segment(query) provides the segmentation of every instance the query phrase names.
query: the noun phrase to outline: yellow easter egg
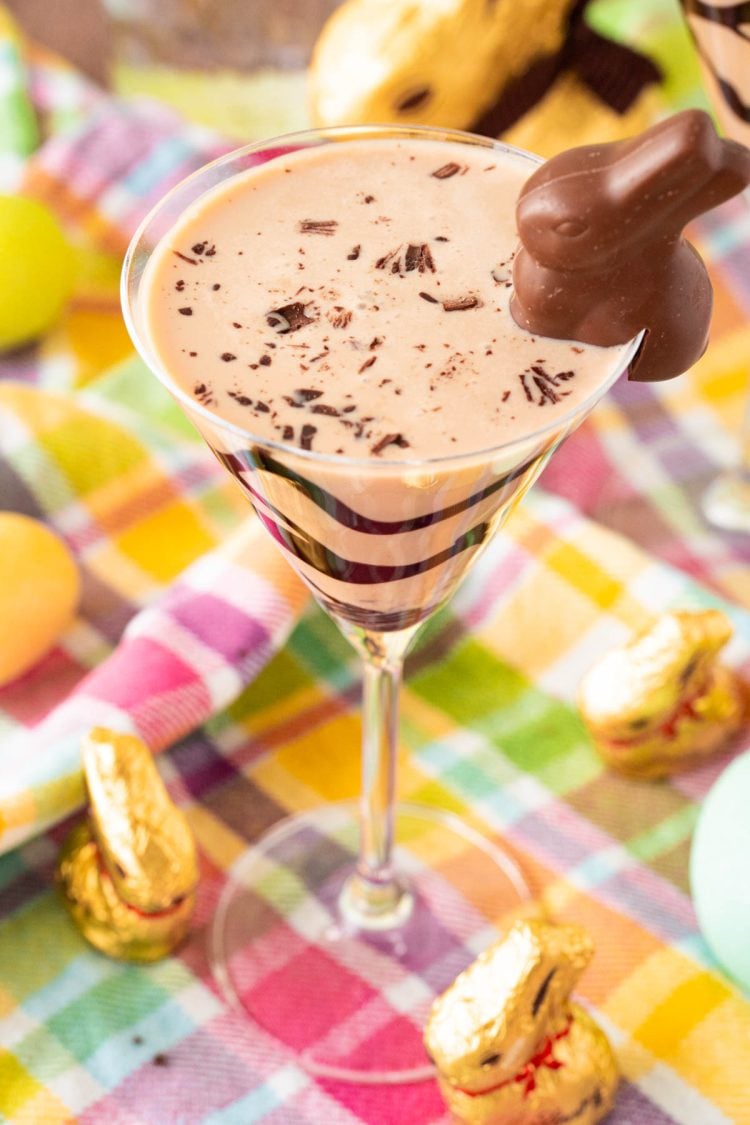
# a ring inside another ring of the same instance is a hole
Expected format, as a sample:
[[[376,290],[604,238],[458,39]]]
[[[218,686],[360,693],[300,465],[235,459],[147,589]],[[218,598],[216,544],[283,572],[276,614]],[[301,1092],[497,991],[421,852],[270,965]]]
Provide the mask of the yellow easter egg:
[[[76,563],[64,543],[40,521],[15,512],[0,511],[0,686],[7,684],[27,671],[47,653],[73,618],[78,604],[80,589],[80,579]]]
[[[34,200],[19,196],[0,196],[0,351],[30,342],[55,323],[71,292],[74,278],[74,254],[55,217],[46,207]]]

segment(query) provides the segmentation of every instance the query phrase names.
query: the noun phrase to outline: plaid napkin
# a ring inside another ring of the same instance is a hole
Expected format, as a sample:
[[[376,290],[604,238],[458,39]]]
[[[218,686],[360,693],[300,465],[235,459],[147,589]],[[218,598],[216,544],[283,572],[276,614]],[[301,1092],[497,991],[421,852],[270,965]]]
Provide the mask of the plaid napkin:
[[[140,734],[156,752],[168,746],[230,702],[284,640],[307,595],[256,524],[250,510],[197,439],[192,441],[139,361],[130,361],[110,378],[98,378],[90,392],[73,395],[59,384],[83,381],[75,350],[101,371],[112,354],[111,321],[123,332],[110,272],[90,268],[96,255],[116,266],[140,219],[167,188],[227,147],[213,135],[187,126],[158,106],[123,106],[80,84],[78,121],[69,95],[67,117],[23,165],[23,190],[49,204],[69,231],[85,269],[64,324],[34,349],[2,359],[0,389],[0,493],[3,505],[47,520],[76,554],[83,574],[84,598],[80,620],[48,658],[21,681],[0,690],[0,853],[70,813],[84,799],[79,754],[80,735],[96,723]],[[8,22],[3,45],[15,83],[0,104],[17,127],[11,134],[18,157],[31,144],[32,96],[41,109],[54,102],[57,86],[74,83],[70,70],[44,61],[26,84],[21,39]],[[247,525],[221,547],[213,549],[235,525]],[[106,310],[95,309],[100,294]]]
[[[54,652],[21,680],[0,690],[0,851],[6,850],[72,811],[83,799],[79,749],[81,736],[95,724],[139,734],[155,752],[171,744],[232,701],[282,642],[308,595],[254,518],[236,503],[233,486],[220,478],[200,444],[151,421],[111,396],[126,378],[132,395],[150,377],[136,361],[91,392],[72,397],[9,381],[0,384],[0,494],[5,505],[44,519],[62,535],[78,557],[85,586],[81,618]],[[240,515],[239,528],[221,547],[211,548]],[[114,641],[118,647],[102,660]]]
[[[741,330],[734,279],[719,272],[714,366],[678,391],[621,386],[553,460],[545,480],[580,506],[537,488],[488,550],[450,607],[429,625],[409,663],[403,706],[400,797],[448,808],[507,845],[541,899],[558,919],[582,922],[593,935],[598,954],[581,983],[581,997],[612,1038],[624,1077],[611,1125],[750,1125],[750,1004],[719,971],[697,930],[687,884],[687,856],[700,802],[728,755],[661,785],[623,780],[603,768],[572,702],[581,675],[595,657],[669,605],[718,605],[730,612],[736,631],[728,659],[750,672],[750,624],[745,612],[687,574],[697,558],[710,585],[728,592],[740,572],[740,546],[710,537],[691,506],[680,452],[706,444],[727,459],[740,380],[729,356]],[[218,998],[207,962],[207,930],[226,877],[249,843],[285,814],[354,795],[358,788],[358,671],[353,654],[331,622],[309,603],[286,643],[233,701],[163,754],[159,765],[172,794],[185,808],[200,846],[202,877],[193,933],[177,955],[149,968],[114,964],[87,947],[59,907],[49,883],[65,824],[0,857],[0,1121],[97,1125],[449,1125],[435,1084],[374,1088],[315,1081],[296,1063],[299,1046],[314,1047],[316,1032],[278,1002],[287,965],[259,966],[252,985],[267,1014],[263,1028],[238,1016]],[[116,311],[109,248],[135,218],[140,181],[145,195],[183,159],[165,115],[109,106],[125,134],[135,121],[150,172],[143,179],[119,165],[126,186],[83,173],[86,136],[107,137],[107,102],[68,71],[31,52],[31,91],[48,139],[28,175],[28,187],[61,209],[81,237],[82,285],[88,322],[64,325],[33,352],[2,362],[2,374],[27,383],[6,385],[0,407],[15,426],[3,449],[13,506],[44,512],[79,552],[86,583],[82,618],[23,690],[3,694],[2,724],[16,738],[26,728],[46,729],[45,715],[93,668],[91,684],[130,620],[155,621],[166,606],[170,628],[186,629],[168,591],[175,576],[239,524],[247,507],[236,489],[222,479],[156,383],[131,361],[95,379],[97,350],[111,347]],[[398,1043],[417,997],[429,994],[440,974],[485,941],[497,918],[481,897],[474,912],[448,922],[418,970],[395,980],[375,1027],[366,1008],[352,1014],[348,1029],[353,1057],[380,1035]],[[295,951],[327,1004],[336,1001],[335,971],[301,941]],[[270,887],[256,912],[269,949],[289,924]],[[208,658],[218,699],[226,684],[223,655],[199,646],[192,624],[190,657]],[[69,437],[76,430],[86,443],[101,437],[99,462],[75,456]],[[198,562],[183,583],[188,602],[205,594]],[[590,521],[579,510],[593,506],[628,536]],[[112,704],[108,691],[88,693],[85,679],[80,691],[93,708]],[[709,248],[719,261],[725,221],[718,217]],[[192,701],[180,714],[175,733],[197,717]],[[122,159],[119,142],[103,165],[114,170]],[[155,715],[144,703],[135,713],[147,727]],[[69,143],[82,159],[65,160]]]

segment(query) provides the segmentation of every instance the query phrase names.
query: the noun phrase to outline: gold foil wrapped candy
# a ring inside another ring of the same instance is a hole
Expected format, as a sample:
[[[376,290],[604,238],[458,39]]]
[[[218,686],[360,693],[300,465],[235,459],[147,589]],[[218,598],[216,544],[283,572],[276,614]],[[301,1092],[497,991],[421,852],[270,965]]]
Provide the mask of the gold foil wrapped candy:
[[[72,830],[64,844],[58,866],[58,881],[64,901],[76,926],[91,944],[109,956],[134,961],[154,961],[170,953],[186,935],[194,906],[198,872],[195,842],[184,814],[172,802],[147,747],[138,738],[95,727],[85,738],[82,749],[84,771],[90,802],[89,819]]]
[[[660,73],[646,57],[597,35],[584,23],[582,6],[573,0],[526,0],[517,4],[480,0],[348,0],[331,15],[318,38],[310,69],[309,108],[313,124],[326,126],[374,123],[423,124],[478,131],[548,156],[570,146],[632,136],[654,120],[659,107],[656,86]]]
[[[610,651],[591,668],[579,686],[580,712],[602,757],[615,768],[634,777],[655,778],[693,766],[722,747],[746,720],[747,689],[734,672],[720,663],[718,657],[733,632],[728,619],[716,609],[696,612],[678,611],[662,614],[652,625],[628,643]]]
[[[435,1001],[425,1031],[425,1045],[436,1066],[441,1091],[455,1118],[466,1125],[544,1125],[563,1122],[578,1125],[594,1125],[612,1109],[619,1073],[607,1038],[584,1009],[569,1000],[572,989],[593,954],[593,945],[582,927],[558,925],[539,919],[516,920],[502,939],[488,949]]]

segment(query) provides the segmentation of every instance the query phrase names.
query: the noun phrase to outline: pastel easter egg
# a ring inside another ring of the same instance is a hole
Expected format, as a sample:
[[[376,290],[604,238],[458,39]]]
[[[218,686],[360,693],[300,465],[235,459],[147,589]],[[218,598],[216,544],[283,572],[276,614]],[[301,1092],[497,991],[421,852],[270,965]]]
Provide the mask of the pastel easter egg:
[[[54,324],[71,292],[74,278],[74,254],[55,217],[46,207],[34,200],[20,196],[0,196],[0,351],[16,347],[34,339]]]
[[[75,561],[62,541],[40,521],[15,512],[0,511],[0,686],[7,684],[26,672],[49,651],[75,614],[80,594],[80,579]]]
[[[701,931],[712,951],[727,973],[745,988],[750,989],[750,832],[750,750],[733,761],[720,776],[705,799],[694,834],[690,863],[691,884],[694,903]]]

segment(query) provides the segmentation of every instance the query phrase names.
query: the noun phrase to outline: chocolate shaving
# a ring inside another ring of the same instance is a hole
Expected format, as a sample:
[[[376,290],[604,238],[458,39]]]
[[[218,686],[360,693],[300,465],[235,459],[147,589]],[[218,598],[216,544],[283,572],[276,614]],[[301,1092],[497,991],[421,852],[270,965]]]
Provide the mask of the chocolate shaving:
[[[408,448],[410,445],[409,441],[403,437],[402,433],[392,433],[386,435],[377,442],[371,449],[372,455],[378,455],[388,446],[392,444],[400,448]]]
[[[356,260],[359,258],[361,249],[361,243],[352,248],[351,252],[347,256],[347,260]]]
[[[388,253],[377,260],[375,264],[375,269],[384,269],[390,264],[392,272],[399,272],[400,268],[400,259],[398,256],[401,246],[399,245],[395,250]]]
[[[193,309],[190,307],[182,307],[177,310],[180,315],[187,316],[193,316]]]
[[[519,374],[519,379],[522,385],[527,401],[531,402],[533,401],[533,397],[526,381],[526,377],[524,373]]]
[[[462,171],[462,166],[454,162],[450,162],[442,166],[430,174],[434,178],[441,179],[447,179],[452,177]]]
[[[256,404],[256,410],[263,413],[270,413],[270,408],[267,403],[259,399]]]
[[[561,401],[560,397],[554,389],[554,385],[551,385],[549,379],[538,375],[534,375],[533,380],[541,394],[541,398],[540,405],[544,404],[544,400],[548,400],[553,403]]]
[[[295,395],[303,402],[309,402],[322,397],[323,391],[310,388],[299,388],[295,390]]]
[[[238,405],[245,406],[253,406],[253,400],[249,397],[239,392],[227,391],[228,396],[238,403]]]
[[[204,255],[209,257],[215,255],[216,249],[214,244],[208,245],[207,241],[204,241],[197,243],[191,247],[193,253],[199,256]]]
[[[442,302],[443,309],[447,312],[456,311],[462,311],[478,307],[481,307],[482,302],[475,296],[466,296],[466,297],[448,300]]]
[[[435,272],[435,267],[428,244],[414,245],[416,244],[409,244],[406,251],[405,258],[405,271],[410,272],[416,269],[421,273],[428,271]]]
[[[220,358],[225,362],[231,362],[236,360],[237,356],[233,353],[227,351],[227,352],[222,353]]]
[[[418,295],[424,300],[430,303],[437,304],[439,303],[438,299],[426,292],[420,291]]]
[[[334,328],[346,328],[352,319],[352,312],[340,306],[336,306],[326,315]]]
[[[506,402],[510,396],[511,393],[510,390],[506,390],[503,394],[501,398],[501,402]]]
[[[285,334],[297,331],[306,325],[314,322],[315,318],[307,316],[305,310],[307,306],[301,302],[294,302],[270,311],[266,316],[266,323],[279,334]]]
[[[301,233],[309,233],[318,234],[326,236],[333,236],[338,225],[338,222],[334,220],[311,220],[303,220],[297,225]]]
[[[183,291],[185,287],[185,281],[180,279],[176,282],[175,286],[175,290],[179,292]]]
[[[376,356],[370,356],[360,367],[358,370],[358,374],[363,372],[370,367],[375,363],[378,357]]]
[[[317,432],[317,427],[310,424],[304,424],[301,430],[300,441],[300,445],[303,450],[310,450],[312,447],[312,443],[314,436]]]
[[[198,264],[197,260],[189,257],[177,250],[173,250],[173,253],[179,258],[187,263],[194,265]]]
[[[334,417],[338,417],[340,412],[335,407],[325,404],[316,403],[311,408],[311,412],[314,414],[325,415]]]
[[[286,424],[283,428],[282,433],[282,439],[286,441],[291,441],[294,437],[294,428],[290,425]]]

